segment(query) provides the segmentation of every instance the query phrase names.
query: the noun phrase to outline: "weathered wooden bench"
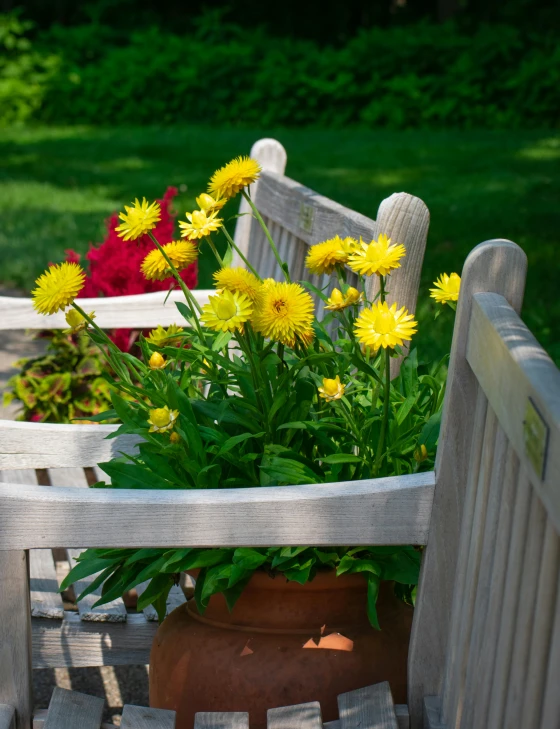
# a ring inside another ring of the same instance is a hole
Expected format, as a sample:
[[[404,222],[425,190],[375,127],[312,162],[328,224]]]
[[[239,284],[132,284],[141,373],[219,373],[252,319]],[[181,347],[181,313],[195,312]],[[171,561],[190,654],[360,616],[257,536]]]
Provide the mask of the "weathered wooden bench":
[[[31,672],[34,659],[78,663],[87,652],[106,662],[123,656],[122,625],[91,623],[97,633],[67,628],[50,641],[48,627],[33,633],[30,622],[30,598],[26,549],[48,548],[63,543],[76,547],[202,546],[319,544],[323,545],[412,543],[425,546],[409,659],[409,715],[373,701],[371,693],[388,695],[382,684],[354,694],[351,712],[341,699],[340,727],[425,727],[429,729],[517,727],[555,728],[560,716],[559,670],[560,666],[560,454],[560,373],[518,317],[524,285],[526,261],[522,250],[508,241],[492,241],[475,248],[465,266],[454,335],[442,430],[435,472],[324,486],[229,490],[199,493],[94,490],[7,484],[0,486],[0,573],[3,579],[0,606],[1,694],[6,727],[14,710],[20,727],[29,727],[32,713]],[[56,435],[65,466],[93,465],[108,443],[86,427],[49,426],[44,432]],[[17,455],[28,467],[45,461],[45,443],[38,437],[19,439],[17,429],[12,432],[5,463],[11,464]],[[200,727],[234,726],[247,721],[243,714],[200,716]],[[316,710],[305,710],[315,716],[314,726],[321,724]],[[283,709],[290,717],[303,708]]]
[[[150,607],[139,614],[129,613],[121,600],[93,610],[94,594],[77,604],[77,612],[66,610],[57,591],[59,582],[50,549],[70,544],[67,554],[70,564],[84,544],[73,531],[84,515],[80,507],[70,505],[53,543],[41,524],[27,523],[38,539],[27,555],[1,541],[1,549],[11,549],[0,557],[2,584],[10,587],[2,592],[0,607],[2,665],[9,666],[6,679],[0,667],[0,700],[17,708],[18,727],[28,727],[32,714],[30,687],[30,668],[77,667],[147,663],[156,625],[154,612]],[[373,221],[319,195],[283,176],[286,158],[283,148],[273,140],[260,140],[251,153],[260,160],[265,171],[253,191],[255,202],[268,222],[295,279],[303,275],[306,248],[336,233],[369,239],[383,231],[407,247],[407,262],[393,276],[391,296],[414,311],[429,219],[427,209],[421,201],[403,193],[395,194],[381,204],[377,221]],[[95,473],[97,463],[110,457],[117,451],[135,449],[134,439],[103,440],[113,426],[64,426],[0,421],[0,480],[8,484],[3,490],[7,495],[37,490],[49,502],[63,492],[73,498],[89,497],[88,482],[106,477]],[[103,328],[147,328],[159,324],[184,323],[175,308],[173,294],[164,306],[165,293],[84,301],[84,306],[95,309],[98,323]],[[433,478],[423,475],[403,490],[403,497],[409,502],[411,515],[397,534],[390,534],[391,528],[379,532],[377,539],[383,543],[408,542],[425,544]],[[67,327],[62,315],[37,317],[28,299],[0,299],[0,329]],[[275,263],[254,221],[245,214],[239,218],[235,235],[237,244],[263,276],[275,275]],[[350,487],[348,505],[353,504],[352,493],[369,492],[368,483]],[[178,588],[170,595],[169,610],[185,599]],[[424,516],[416,526],[417,515],[412,513],[421,504]],[[196,291],[200,303],[207,301],[208,291]],[[336,493],[337,500],[346,505],[345,490]],[[24,578],[23,565],[28,564],[30,583]],[[398,710],[401,723],[406,716],[404,709]],[[321,286],[328,284],[326,279],[314,282]],[[353,531],[358,544],[359,529]],[[26,613],[33,616],[30,627]],[[146,533],[140,530],[140,544]],[[2,621],[6,612],[11,620]]]

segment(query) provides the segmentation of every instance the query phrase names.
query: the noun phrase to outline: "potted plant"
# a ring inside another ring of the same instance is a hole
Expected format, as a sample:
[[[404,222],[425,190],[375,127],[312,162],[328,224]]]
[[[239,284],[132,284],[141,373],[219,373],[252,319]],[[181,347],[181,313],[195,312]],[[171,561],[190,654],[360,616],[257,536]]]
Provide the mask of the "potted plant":
[[[160,216],[159,204],[138,200],[122,214],[118,230],[124,246],[147,234],[156,246],[140,265],[147,279],[173,276],[186,297],[178,306],[186,322],[185,328],[157,329],[148,338],[140,337],[141,361],[119,351],[75,300],[85,277],[78,264],[67,262],[49,269],[38,281],[33,295],[36,308],[46,314],[66,308],[99,346],[119,379],[113,383],[112,409],[97,418],[117,418],[122,423],[114,434],[131,433],[141,436],[138,455],[117,457],[101,466],[111,479],[110,488],[205,489],[318,484],[407,473],[432,467],[444,389],[441,372],[420,366],[414,349],[405,357],[398,376],[390,381],[390,361],[417,332],[413,315],[385,300],[391,271],[400,266],[406,250],[383,235],[370,242],[334,237],[310,248],[306,264],[312,273],[337,273],[339,287],[321,292],[306,282],[294,282],[247,190],[260,174],[256,161],[239,157],[216,172],[194,210],[181,225],[183,240],[161,245],[152,232]],[[255,725],[264,726],[267,707],[320,699],[326,721],[335,710],[334,696],[376,680],[390,680],[396,700],[404,700],[406,688],[406,655],[421,553],[412,546],[323,548],[317,546],[259,549],[248,546],[235,549],[88,549],[63,584],[63,588],[85,575],[99,573],[88,591],[103,583],[103,603],[150,579],[138,608],[153,604],[162,621],[152,648],[150,676],[151,703],[178,711],[178,727],[190,727],[195,711],[250,709]],[[262,280],[247,260],[245,270],[229,267],[235,244],[223,224],[222,207],[241,192],[262,227],[282,272],[282,281]],[[199,244],[206,242],[217,256],[216,293],[201,309],[181,278],[180,271],[196,259]],[[195,597],[164,620],[167,593],[185,570],[196,573]],[[441,303],[457,300],[458,279],[436,282]],[[325,300],[328,316],[318,322],[310,291]],[[227,237],[228,249],[222,260],[211,237],[219,230]],[[379,295],[368,301],[366,279],[379,276]],[[346,266],[358,273],[358,287],[349,287],[345,279]]]

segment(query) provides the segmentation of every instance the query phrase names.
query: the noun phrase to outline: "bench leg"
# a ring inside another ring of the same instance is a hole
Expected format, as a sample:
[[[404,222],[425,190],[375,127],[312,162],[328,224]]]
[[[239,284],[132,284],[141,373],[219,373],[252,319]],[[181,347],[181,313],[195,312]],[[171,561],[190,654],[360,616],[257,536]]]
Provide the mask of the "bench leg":
[[[0,704],[12,705],[16,711],[16,729],[31,729],[32,713],[32,673],[31,650],[31,627],[28,564],[28,554],[24,551],[0,551]]]

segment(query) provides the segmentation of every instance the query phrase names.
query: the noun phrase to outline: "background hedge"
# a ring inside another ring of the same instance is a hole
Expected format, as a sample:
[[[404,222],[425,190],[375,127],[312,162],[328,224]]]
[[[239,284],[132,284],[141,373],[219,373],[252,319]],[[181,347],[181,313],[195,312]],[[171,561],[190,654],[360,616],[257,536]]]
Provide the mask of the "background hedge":
[[[424,128],[558,128],[560,117],[560,46],[554,33],[501,24],[482,24],[473,30],[457,24],[424,21],[414,24],[367,28],[336,44],[274,36],[259,27],[249,30],[212,13],[200,16],[190,33],[178,34],[152,25],[131,32],[98,22],[72,26],[53,25],[30,36],[30,28],[13,14],[0,18],[0,124],[31,119],[60,123],[113,124],[205,123],[244,126],[302,126],[341,127],[349,125],[395,129]]]

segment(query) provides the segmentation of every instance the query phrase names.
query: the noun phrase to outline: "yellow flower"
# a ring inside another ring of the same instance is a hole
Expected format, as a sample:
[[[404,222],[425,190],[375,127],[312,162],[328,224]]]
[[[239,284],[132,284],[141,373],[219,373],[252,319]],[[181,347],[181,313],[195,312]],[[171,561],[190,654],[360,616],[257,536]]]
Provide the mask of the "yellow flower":
[[[81,313],[76,310],[72,308],[66,313],[65,318],[70,328],[71,333],[78,333],[82,331],[87,327],[88,323]],[[94,312],[92,312],[88,315],[91,320],[95,318]]]
[[[150,369],[164,369],[168,363],[163,356],[158,352],[153,352],[149,360],[149,365]]]
[[[163,249],[177,270],[181,270],[195,261],[198,255],[198,250],[195,244],[188,241],[173,241],[162,246]],[[167,278],[171,275],[171,270],[167,261],[161,251],[157,247],[148,253],[141,264],[141,270],[144,276],[148,280],[163,280]]]
[[[223,167],[217,170],[212,176],[208,186],[208,193],[217,198],[224,198],[228,199],[234,196],[245,187],[256,181],[261,171],[261,166],[257,161],[247,156],[244,157],[240,156],[231,161]]]
[[[126,213],[120,213],[119,218],[124,222],[115,229],[119,236],[126,241],[131,240],[135,240],[141,236],[154,228],[161,217],[161,209],[159,203],[156,202],[149,204],[144,197],[141,204],[137,198],[131,207],[125,206]]]
[[[174,444],[179,443],[181,440],[181,438],[178,433],[174,432],[173,431],[170,435],[170,442]]]
[[[251,316],[253,312],[252,303],[250,299],[244,294],[225,290],[214,296],[209,296],[209,303],[203,306],[202,311],[201,322],[207,327],[216,331],[229,332],[242,329],[243,325]]]
[[[268,338],[292,346],[296,339],[308,334],[312,328],[314,304],[312,298],[299,284],[291,283],[265,282],[255,315],[252,321],[254,328]]]
[[[371,307],[363,310],[356,321],[355,332],[358,339],[362,344],[371,348],[376,352],[380,347],[387,348],[393,348],[397,345],[402,345],[404,340],[409,341],[416,332],[417,323],[404,307],[397,311],[397,304],[393,303],[390,309],[387,302],[379,302]]]
[[[233,268],[225,267],[214,273],[213,276],[217,288],[244,294],[254,303],[257,299],[262,285],[258,278],[252,273],[243,268],[239,267]]]
[[[430,295],[435,301],[444,305],[448,302],[455,302],[458,300],[461,280],[460,276],[456,273],[452,273],[448,275],[444,273],[434,282],[434,288],[430,289]]]
[[[50,266],[36,281],[37,288],[32,291],[33,305],[40,314],[52,314],[64,309],[74,301],[83,287],[86,277],[82,268],[76,263],[63,262],[65,263]]]
[[[179,414],[179,410],[170,410],[168,406],[164,406],[163,408],[150,409],[149,414],[150,415],[148,422],[151,426],[149,432],[164,432],[172,429],[174,426]]]
[[[224,207],[227,202],[227,199],[216,199],[207,193],[203,193],[196,198],[196,202],[199,207],[202,211],[208,212],[217,211]]]
[[[360,302],[362,295],[358,290],[353,287],[349,287],[345,295],[337,288],[333,289],[325,307],[325,309],[336,311],[341,310],[349,306],[354,305]]]
[[[173,324],[166,329],[160,325],[156,328],[152,330],[146,339],[151,344],[156,347],[171,346],[177,345],[181,338],[177,336],[184,332],[183,328]]]
[[[320,275],[327,274],[331,274],[337,265],[345,265],[348,261],[349,256],[355,249],[358,243],[353,239],[348,237],[344,239],[337,235],[333,238],[313,246],[309,250],[306,260],[306,267],[314,274]]]
[[[318,388],[321,398],[323,398],[329,402],[340,399],[344,395],[345,389],[345,385],[341,383],[339,375],[337,375],[335,379],[323,378],[323,386]]]
[[[385,276],[393,269],[400,267],[400,259],[406,254],[406,250],[404,246],[400,244],[395,244],[391,245],[391,239],[381,232],[378,237],[377,242],[374,238],[368,245],[360,239],[360,246],[357,251],[350,256],[348,263],[349,267],[357,273],[368,276],[376,274]]]
[[[223,219],[217,218],[217,211],[209,213],[203,210],[197,210],[191,213],[185,213],[189,222],[179,221],[179,227],[182,229],[181,236],[191,240],[206,237],[215,231],[222,227]]]
[[[415,460],[419,463],[421,463],[428,458],[428,452],[425,445],[422,444],[415,450],[413,456]]]

